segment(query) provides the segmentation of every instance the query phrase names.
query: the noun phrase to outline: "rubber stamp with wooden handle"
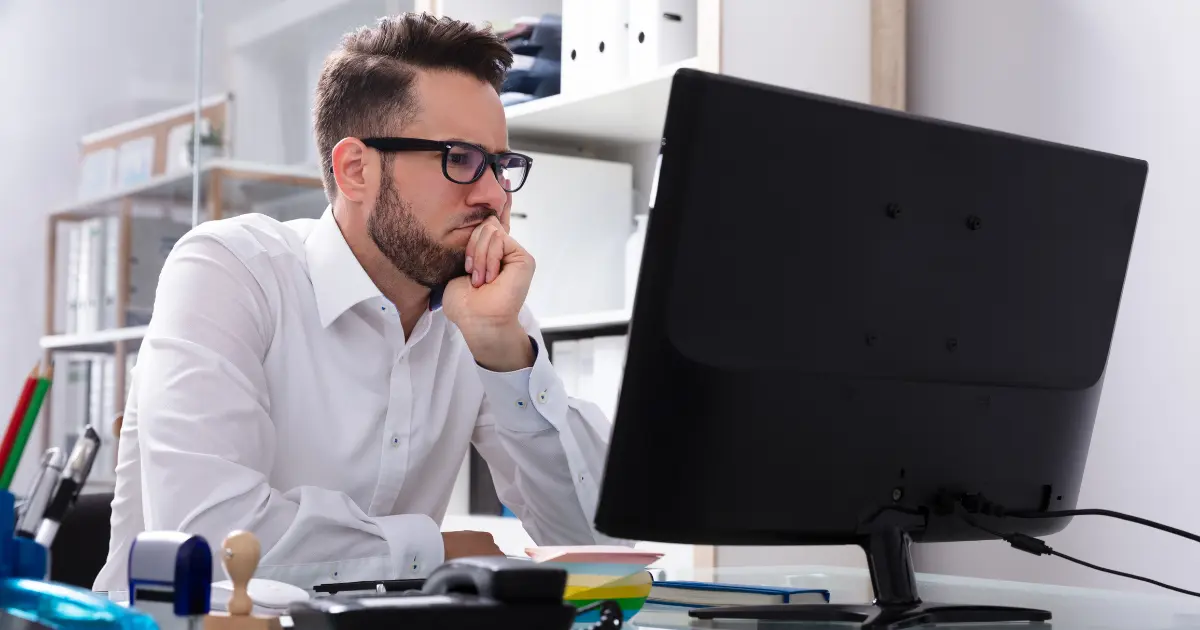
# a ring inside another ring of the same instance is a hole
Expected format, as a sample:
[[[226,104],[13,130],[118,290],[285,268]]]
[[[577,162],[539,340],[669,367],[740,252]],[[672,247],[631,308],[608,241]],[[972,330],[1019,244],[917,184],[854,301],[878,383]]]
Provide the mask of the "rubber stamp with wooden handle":
[[[212,612],[205,619],[205,630],[281,630],[281,625],[277,617],[264,616],[252,614],[253,602],[248,592],[248,586],[257,568],[262,550],[258,539],[249,531],[235,531],[228,535],[222,543],[220,551],[222,562],[226,572],[233,585],[233,590],[227,607],[228,613]]]

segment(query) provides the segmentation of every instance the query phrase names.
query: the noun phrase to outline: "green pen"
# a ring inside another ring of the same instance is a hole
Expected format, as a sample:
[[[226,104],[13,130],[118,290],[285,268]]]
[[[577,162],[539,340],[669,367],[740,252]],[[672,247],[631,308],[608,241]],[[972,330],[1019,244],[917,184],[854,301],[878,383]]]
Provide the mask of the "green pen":
[[[9,457],[0,476],[0,488],[7,490],[10,486],[33,428],[35,424],[53,377],[53,367],[51,366],[46,373],[38,378],[29,406],[24,417]]]

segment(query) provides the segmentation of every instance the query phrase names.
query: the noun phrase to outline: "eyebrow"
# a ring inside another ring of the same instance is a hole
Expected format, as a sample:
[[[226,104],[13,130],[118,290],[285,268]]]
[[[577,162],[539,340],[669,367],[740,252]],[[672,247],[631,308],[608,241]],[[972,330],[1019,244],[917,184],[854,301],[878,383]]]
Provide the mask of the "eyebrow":
[[[498,150],[494,150],[493,148],[489,147],[482,143],[459,137],[451,137],[446,140],[457,142],[463,142],[482,147],[489,152],[495,154],[511,152],[511,148],[507,146],[505,148]]]

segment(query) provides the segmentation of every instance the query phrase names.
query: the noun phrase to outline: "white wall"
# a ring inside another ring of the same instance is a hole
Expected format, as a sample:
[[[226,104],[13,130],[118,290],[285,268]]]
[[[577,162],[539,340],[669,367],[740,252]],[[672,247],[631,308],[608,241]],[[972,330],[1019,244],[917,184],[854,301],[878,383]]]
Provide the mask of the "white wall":
[[[1200,251],[1200,121],[1195,104],[1200,101],[1200,2],[1181,0],[1130,2],[1126,0],[913,0],[910,4],[908,107],[915,112],[1149,160],[1150,173],[1080,499],[1080,507],[1103,507],[1135,514],[1200,532],[1195,445],[1200,442]],[[1136,526],[1097,518],[1076,518],[1066,531],[1048,540],[1057,550],[1109,567],[1150,576],[1188,588],[1200,588],[1195,568],[1200,553],[1195,544]],[[918,570],[1026,580],[1135,589],[1149,587],[1082,569],[1061,560],[1029,556],[999,543],[961,543],[918,547]]]

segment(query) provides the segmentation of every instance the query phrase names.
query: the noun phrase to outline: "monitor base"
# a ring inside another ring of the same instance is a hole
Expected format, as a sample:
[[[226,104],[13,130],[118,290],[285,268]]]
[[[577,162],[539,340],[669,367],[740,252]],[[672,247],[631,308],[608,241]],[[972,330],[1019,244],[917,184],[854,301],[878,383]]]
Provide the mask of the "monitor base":
[[[874,605],[814,604],[786,604],[759,606],[716,607],[691,610],[688,615],[701,619],[746,619],[788,621],[812,621],[861,623],[862,628],[891,630],[931,624],[957,623],[1045,622],[1051,619],[1050,611],[998,606],[941,604],[925,603],[919,598],[911,554],[912,540],[906,530],[920,525],[922,519],[915,515],[883,510],[880,517],[870,521],[863,543],[875,597]]]
[[[1043,610],[990,606],[921,603],[911,606],[843,605],[835,604],[793,604],[735,607],[719,607],[691,610],[690,616],[701,619],[750,619],[767,621],[840,622],[860,623],[863,629],[895,630],[935,624],[992,623],[1015,622],[1043,622],[1051,619],[1051,613]]]

